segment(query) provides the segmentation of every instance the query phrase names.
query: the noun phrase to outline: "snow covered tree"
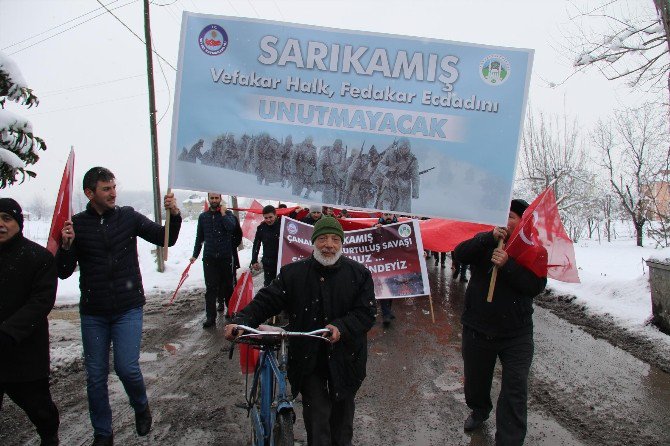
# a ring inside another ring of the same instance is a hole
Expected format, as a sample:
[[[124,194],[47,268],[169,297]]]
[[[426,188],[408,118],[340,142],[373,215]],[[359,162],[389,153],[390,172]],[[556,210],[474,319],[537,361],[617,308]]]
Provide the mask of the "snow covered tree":
[[[26,119],[5,109],[6,101],[9,100],[28,107],[37,106],[39,103],[38,99],[29,88],[16,64],[0,51],[0,190],[18,181],[23,182],[27,176],[36,177],[36,173],[26,168],[30,165],[35,164],[39,158],[37,150],[46,150],[46,144],[41,138],[34,136],[31,123]]]
[[[650,186],[660,181],[666,181],[670,171],[668,145],[669,137],[664,113],[659,113],[657,105],[647,104],[637,109],[627,109],[616,111],[608,123],[600,120],[590,138],[602,155],[601,166],[606,170],[613,193],[618,198],[625,213],[632,222],[636,232],[637,246],[642,246],[643,238],[643,229],[649,218],[654,212],[654,202],[650,192]]]
[[[598,207],[595,203],[600,193],[596,187],[595,174],[588,169],[589,165],[576,119],[571,120],[566,116],[548,116],[542,113],[536,114],[529,109],[524,127],[522,138],[519,171],[517,177],[517,189],[526,191],[531,198],[538,195],[550,185],[552,185],[563,221],[573,241],[579,239],[587,225],[587,220],[596,218],[594,211]]]
[[[570,39],[570,48],[577,53],[573,64],[579,69],[596,66],[608,80],[613,80],[626,78],[631,87],[642,86],[650,88],[666,89],[670,94],[670,2],[666,0],[653,0],[654,9],[650,0],[646,8],[639,2],[609,0],[592,9],[579,10],[573,20],[579,28],[579,34]],[[590,31],[597,21],[602,23],[598,31]]]

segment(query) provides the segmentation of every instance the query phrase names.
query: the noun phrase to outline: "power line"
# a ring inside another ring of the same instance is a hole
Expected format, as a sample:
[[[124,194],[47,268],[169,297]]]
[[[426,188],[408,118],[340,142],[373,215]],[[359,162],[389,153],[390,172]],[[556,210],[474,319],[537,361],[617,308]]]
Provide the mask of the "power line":
[[[168,90],[168,102],[167,106],[165,110],[159,119],[158,118],[157,124],[159,124],[166,115],[168,111],[171,104],[171,97],[172,95],[168,80],[163,69],[160,59],[158,60],[157,60],[159,67],[164,79],[166,86]],[[152,48],[155,53],[155,48],[156,47]],[[152,40],[152,47],[153,45],[153,38]]]
[[[80,22],[57,33],[51,35],[37,42],[22,48],[8,55],[13,55],[32,47],[40,44],[57,36],[82,25],[99,17],[106,14],[104,12],[88,19]],[[37,34],[23,40],[2,48],[4,50],[33,39],[73,21],[99,10],[103,8],[99,8],[88,12],[68,21]],[[114,10],[119,9],[137,1],[138,0],[132,0],[127,3],[113,8]],[[120,0],[114,0],[112,3],[119,1]]]
[[[136,37],[144,44],[146,45],[145,41],[129,27],[119,18],[113,13],[103,4],[102,4],[100,0],[96,1],[103,6],[107,11],[129,31]],[[153,48],[152,51],[156,56],[162,60],[176,72],[176,68],[166,60],[157,52]]]
[[[99,105],[123,101],[140,97],[146,97],[148,94],[148,92],[144,92],[139,94],[123,97],[82,105],[59,109],[47,111],[32,113],[24,113],[25,117],[30,117],[39,115],[43,115],[63,111],[67,111]],[[166,90],[157,90],[157,92],[163,92]]]
[[[253,10],[256,15],[257,18],[260,18],[260,16],[258,12],[251,1],[252,0],[247,0],[249,4]]]
[[[166,3],[162,4],[156,3],[152,0],[150,3],[156,6],[162,7],[165,6],[169,6],[175,3],[180,0],[174,0],[170,3]]]
[[[102,86],[126,80],[133,79],[146,76],[146,73],[137,75],[120,78],[110,80],[101,82],[70,87],[65,89],[49,91],[39,94],[39,97],[42,98],[76,91],[88,88]]]
[[[76,20],[99,10],[103,8],[97,8],[85,13],[64,22],[25,39],[14,43],[2,48],[3,51],[7,49],[25,42],[34,38],[42,35],[48,32],[58,28],[66,24]],[[114,0],[107,5],[118,2],[120,0]]]

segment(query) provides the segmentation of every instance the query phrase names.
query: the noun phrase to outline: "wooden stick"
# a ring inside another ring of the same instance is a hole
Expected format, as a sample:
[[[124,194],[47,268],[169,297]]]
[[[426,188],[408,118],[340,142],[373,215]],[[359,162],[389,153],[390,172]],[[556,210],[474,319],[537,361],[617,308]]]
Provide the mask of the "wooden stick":
[[[489,289],[487,297],[487,302],[491,303],[492,302],[493,294],[497,277],[498,267],[494,265],[491,278],[490,283]],[[504,243],[503,239],[498,240],[498,244],[497,248],[500,249],[503,247]]]
[[[166,216],[164,236],[163,255],[163,260],[167,262],[168,256],[169,235],[169,231],[170,219],[171,214],[169,209],[166,209]],[[168,188],[167,194],[171,194],[171,188]]]
[[[432,319],[432,322],[435,323],[435,318],[433,309],[432,294],[429,294],[430,311]]]

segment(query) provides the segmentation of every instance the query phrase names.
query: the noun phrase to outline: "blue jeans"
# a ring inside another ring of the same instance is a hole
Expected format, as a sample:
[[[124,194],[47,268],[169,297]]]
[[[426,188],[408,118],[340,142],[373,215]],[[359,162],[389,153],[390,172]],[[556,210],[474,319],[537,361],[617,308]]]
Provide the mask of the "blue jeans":
[[[108,392],[109,358],[110,345],[113,345],[114,370],[121,381],[128,396],[132,407],[138,412],[144,411],[148,403],[145,386],[139,363],[139,359],[143,320],[143,309],[140,307],[117,314],[105,316],[81,315],[81,328],[87,378],[87,389],[89,412],[95,435],[112,436],[112,415]]]

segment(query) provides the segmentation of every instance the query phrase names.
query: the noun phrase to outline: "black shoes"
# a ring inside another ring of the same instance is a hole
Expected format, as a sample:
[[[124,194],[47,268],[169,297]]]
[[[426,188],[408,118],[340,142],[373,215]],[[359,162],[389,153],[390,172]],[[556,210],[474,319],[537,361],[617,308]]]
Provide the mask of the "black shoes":
[[[216,322],[215,319],[209,318],[207,318],[205,322],[202,324],[203,328],[209,328],[215,325]]]
[[[225,310],[226,308],[224,303],[219,303],[217,307],[217,311],[220,312],[226,311]]]
[[[460,282],[466,282],[469,280],[464,276],[466,275],[461,275]]]
[[[152,424],[152,417],[150,409],[148,403],[144,411],[135,413],[136,431],[139,436],[145,436],[149,434]]]
[[[473,431],[477,429],[483,425],[484,420],[482,419],[477,418],[474,414],[474,412],[472,412],[465,421],[464,424],[464,431],[468,432]]]
[[[385,327],[389,327],[391,323],[392,318],[390,317],[392,316],[384,316],[383,319],[383,326]]]
[[[113,446],[113,436],[109,436],[95,435],[94,440],[91,446]]]
[[[56,433],[49,436],[41,437],[41,439],[40,446],[59,446],[59,438],[57,433]]]

